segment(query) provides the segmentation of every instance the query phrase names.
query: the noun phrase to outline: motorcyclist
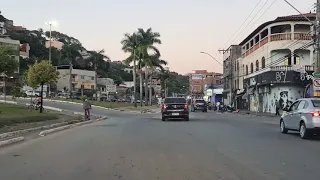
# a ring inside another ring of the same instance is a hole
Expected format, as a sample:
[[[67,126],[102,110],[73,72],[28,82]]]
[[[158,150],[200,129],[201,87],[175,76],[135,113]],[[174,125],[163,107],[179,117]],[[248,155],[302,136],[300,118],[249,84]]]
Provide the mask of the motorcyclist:
[[[41,102],[41,97],[39,95],[35,94],[35,97],[34,104],[36,107],[37,110],[39,106],[40,108]]]

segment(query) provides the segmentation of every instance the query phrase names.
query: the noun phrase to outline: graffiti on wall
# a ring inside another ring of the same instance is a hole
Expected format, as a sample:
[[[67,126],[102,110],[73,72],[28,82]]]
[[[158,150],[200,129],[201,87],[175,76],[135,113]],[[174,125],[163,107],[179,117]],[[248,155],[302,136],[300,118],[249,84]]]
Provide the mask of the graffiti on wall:
[[[313,82],[314,78],[314,73],[311,74],[311,75],[306,72],[304,73],[300,73],[300,80],[303,81],[308,80],[312,80]]]
[[[276,72],[276,81],[280,82],[281,81],[285,81],[286,80],[286,76],[287,72],[286,71],[282,71],[280,72]]]
[[[280,86],[282,87],[277,87],[271,88],[271,93],[269,94],[264,94],[263,101],[263,110],[264,112],[275,113],[275,104],[276,100],[279,101],[281,108],[290,107],[292,103],[298,99],[303,97],[303,87],[296,87],[284,86]]]

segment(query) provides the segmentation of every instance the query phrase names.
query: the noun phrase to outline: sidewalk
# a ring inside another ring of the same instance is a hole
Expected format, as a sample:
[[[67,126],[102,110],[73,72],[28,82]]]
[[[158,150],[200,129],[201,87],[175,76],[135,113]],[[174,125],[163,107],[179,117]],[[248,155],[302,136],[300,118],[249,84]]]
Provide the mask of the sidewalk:
[[[258,112],[252,112],[248,110],[239,110],[239,112],[232,112],[236,114],[247,115],[257,116],[268,117],[279,117],[281,116],[276,116],[276,115],[272,113]]]

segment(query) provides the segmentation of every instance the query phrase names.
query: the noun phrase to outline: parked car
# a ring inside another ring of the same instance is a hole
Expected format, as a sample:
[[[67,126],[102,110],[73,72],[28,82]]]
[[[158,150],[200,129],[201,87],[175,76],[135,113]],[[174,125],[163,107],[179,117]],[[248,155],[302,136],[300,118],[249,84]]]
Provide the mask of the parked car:
[[[285,108],[283,114],[280,119],[280,129],[281,133],[287,133],[289,130],[294,131],[298,131],[302,139],[305,139],[314,134],[319,134],[320,132],[320,98],[304,98],[296,101],[288,108]]]
[[[184,119],[185,121],[189,121],[189,108],[185,98],[181,97],[167,97],[169,98],[165,98],[161,111],[162,115],[162,121],[165,121],[171,119]]]
[[[199,110],[203,112],[207,112],[208,106],[206,101],[202,99],[198,99],[194,100],[194,101],[192,105],[192,107],[191,107],[193,112],[195,111],[199,111]]]

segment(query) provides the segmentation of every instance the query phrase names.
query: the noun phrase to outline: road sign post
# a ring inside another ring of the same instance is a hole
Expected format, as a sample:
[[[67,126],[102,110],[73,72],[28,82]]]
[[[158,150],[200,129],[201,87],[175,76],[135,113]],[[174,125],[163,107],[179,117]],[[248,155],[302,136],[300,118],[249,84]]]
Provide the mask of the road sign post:
[[[313,83],[314,97],[320,97],[320,73],[315,73],[314,76]]]

